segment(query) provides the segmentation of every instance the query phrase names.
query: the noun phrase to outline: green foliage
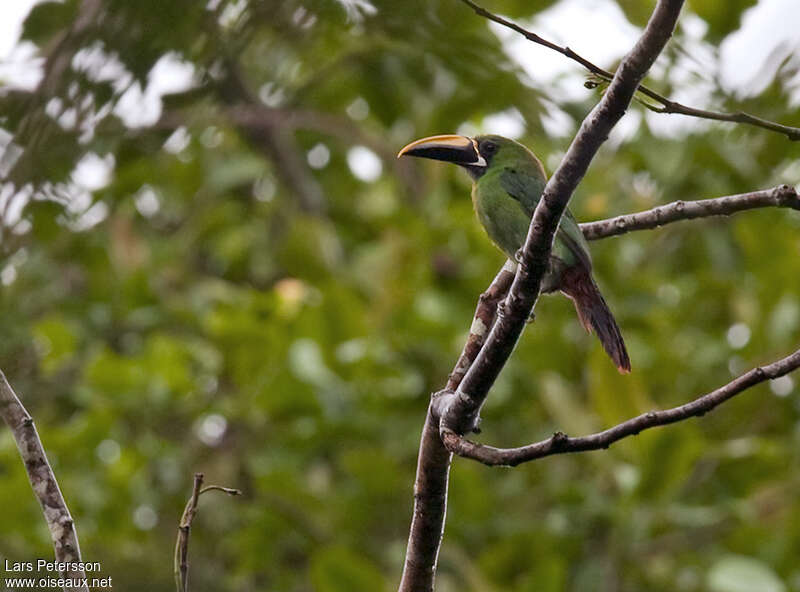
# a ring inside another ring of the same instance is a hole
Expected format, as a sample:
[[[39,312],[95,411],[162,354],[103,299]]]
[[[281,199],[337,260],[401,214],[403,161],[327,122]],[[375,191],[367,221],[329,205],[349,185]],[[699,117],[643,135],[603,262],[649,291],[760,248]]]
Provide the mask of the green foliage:
[[[333,546],[317,550],[311,560],[310,576],[313,589],[320,592],[378,591],[386,588],[382,574],[375,567],[358,555],[342,547]]]
[[[78,5],[76,0],[65,2],[44,2],[33,7],[25,20],[21,37],[37,44],[46,42],[62,33],[65,23],[70,22],[75,18]]]
[[[712,0],[689,0],[688,4],[692,11],[705,20],[709,25],[709,34],[713,40],[718,41],[737,29],[740,25],[741,17],[745,10],[755,5],[758,0],[735,0],[723,3],[716,2]]]
[[[123,590],[172,590],[171,556],[176,527],[197,470],[210,482],[243,489],[242,498],[203,496],[190,540],[191,581],[196,590],[390,591],[398,582],[409,527],[418,439],[429,393],[442,387],[464,341],[476,300],[503,261],[474,220],[466,176],[442,164],[396,161],[396,150],[415,137],[482,125],[483,117],[516,108],[525,127],[522,139],[553,170],[569,139],[545,133],[554,103],[574,130],[598,97],[590,91],[573,103],[522,71],[484,21],[456,0],[357,1],[143,2],[107,0],[100,23],[68,37],[59,52],[96,48],[126,83],[70,69],[41,96],[16,91],[3,94],[3,125],[25,151],[8,178],[36,195],[2,228],[0,365],[34,417],[76,522],[85,560],[97,561]],[[457,460],[452,467],[448,519],[440,567],[441,590],[790,592],[799,589],[800,527],[797,380],[755,388],[706,417],[639,435],[602,452],[554,457],[504,472]],[[484,409],[483,442],[517,445],[563,430],[574,435],[602,429],[641,412],[676,405],[725,383],[733,374],[784,355],[800,342],[800,216],[771,208],[721,220],[688,222],[591,244],[596,276],[626,338],[635,371],[619,377],[593,337],[583,334],[570,302],[559,296],[545,296]],[[579,220],[596,219],[681,199],[703,198],[798,182],[798,146],[764,130],[716,124],[665,135],[655,125],[686,123],[680,116],[647,114],[628,140],[602,149],[571,205]],[[0,430],[1,555],[15,561],[51,556],[48,535],[8,430]],[[164,54],[195,67],[195,88],[167,97],[158,124],[126,128],[120,92],[146,83]],[[736,103],[718,88],[709,97],[720,108],[749,110],[794,126],[800,122],[789,63],[760,95]],[[80,2],[39,4],[29,15],[23,34],[45,51],[79,18]],[[735,30],[748,3],[697,2],[689,7],[708,23],[712,44]],[[89,153],[114,160],[109,183],[89,193],[72,184],[74,167]],[[667,52],[651,82],[655,89],[680,89],[679,52]],[[502,0],[486,7],[526,21],[556,3]],[[629,20],[641,25],[654,3],[619,1]],[[56,96],[76,122],[55,122],[45,107]],[[263,109],[248,128],[234,110],[254,103]],[[371,149],[380,165],[369,174],[355,147]],[[744,344],[726,338],[737,323],[750,330]],[[316,188],[324,198],[318,207],[300,197]],[[700,72],[683,84],[713,80],[716,72]],[[572,72],[563,79],[581,88],[584,75]],[[235,61],[245,89],[229,73]]]

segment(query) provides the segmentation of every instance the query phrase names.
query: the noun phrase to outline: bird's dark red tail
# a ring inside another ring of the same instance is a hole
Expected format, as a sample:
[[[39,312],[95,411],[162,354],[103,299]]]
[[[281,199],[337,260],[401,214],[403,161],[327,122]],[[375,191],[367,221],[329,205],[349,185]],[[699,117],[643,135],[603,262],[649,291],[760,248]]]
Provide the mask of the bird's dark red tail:
[[[588,332],[594,331],[598,337],[606,351],[621,373],[629,373],[631,369],[630,360],[619,328],[612,314],[590,274],[583,267],[575,267],[565,272],[561,288],[562,292],[573,300],[581,323]]]

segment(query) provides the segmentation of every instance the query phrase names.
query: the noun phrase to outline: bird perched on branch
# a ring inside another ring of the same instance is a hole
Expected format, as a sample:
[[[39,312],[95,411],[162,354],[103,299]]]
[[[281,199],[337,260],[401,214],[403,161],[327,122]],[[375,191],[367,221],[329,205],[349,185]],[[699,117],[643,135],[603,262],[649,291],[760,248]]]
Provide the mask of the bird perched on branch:
[[[472,138],[456,135],[440,135],[424,138],[410,143],[399,152],[398,156],[413,156],[455,163],[464,168],[473,179],[472,198],[477,217],[492,241],[514,262],[526,239],[530,222],[547,180],[542,164],[533,153],[524,146],[510,139],[495,135],[479,136]],[[585,329],[596,333],[605,350],[622,373],[630,373],[630,361],[622,336],[614,318],[591,275],[592,268],[587,243],[574,217],[567,209],[560,222],[551,252],[548,270],[541,282],[541,292],[546,293],[559,290],[573,300],[579,318]]]

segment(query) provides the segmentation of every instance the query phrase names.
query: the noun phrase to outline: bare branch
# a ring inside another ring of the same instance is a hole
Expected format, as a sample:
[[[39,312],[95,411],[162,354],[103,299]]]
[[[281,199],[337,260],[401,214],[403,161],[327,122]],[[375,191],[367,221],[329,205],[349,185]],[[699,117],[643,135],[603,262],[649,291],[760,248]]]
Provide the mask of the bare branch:
[[[188,592],[188,545],[191,526],[197,511],[199,496],[209,491],[220,491],[232,496],[241,495],[241,490],[213,485],[202,487],[204,479],[203,473],[195,473],[192,493],[186,505],[179,524],[174,557],[174,571],[176,584],[178,592]]]
[[[432,590],[441,540],[443,533],[447,499],[447,487],[451,454],[444,448],[439,432],[439,421],[438,400],[445,395],[434,396],[429,406],[420,443],[417,471],[414,488],[414,509],[400,590]],[[490,329],[494,323],[498,304],[506,295],[514,276],[515,265],[508,261],[498,273],[492,283],[479,299],[470,332],[462,352],[449,378],[444,394],[448,394],[458,387],[464,375],[479,352]]]
[[[442,435],[446,448],[457,455],[475,460],[490,466],[515,466],[522,463],[557,454],[603,449],[620,440],[654,427],[666,425],[701,416],[738,394],[769,379],[774,379],[787,374],[800,367],[800,350],[767,366],[754,368],[727,384],[686,404],[666,410],[647,412],[601,432],[572,439],[562,432],[558,432],[548,439],[518,448],[501,449],[472,442],[447,429]]]
[[[781,185],[773,188],[741,194],[709,199],[692,201],[677,201],[648,210],[632,214],[627,214],[604,220],[579,225],[587,240],[594,240],[624,234],[631,231],[653,229],[672,222],[717,216],[728,216],[737,212],[766,207],[783,207],[800,210],[800,197],[795,189],[787,185]]]
[[[510,355],[538,296],[541,279],[545,273],[554,236],[564,209],[592,159],[612,128],[623,115],[643,77],[672,34],[683,0],[659,0],[645,31],[630,53],[624,58],[607,91],[599,103],[586,118],[561,164],[549,181],[536,208],[525,245],[522,250],[522,262],[496,320],[483,346],[454,393],[445,392],[433,398],[429,407],[420,447],[415,486],[414,514],[402,579],[398,592],[427,592],[432,590],[439,548],[444,526],[447,486],[451,456],[442,443],[437,430],[444,428],[461,433],[475,428],[479,410],[491,386]],[[440,416],[437,427],[436,415]]]
[[[441,440],[438,415],[434,411],[434,401],[429,406],[420,442],[416,476],[414,486],[414,509],[402,576],[398,592],[433,592],[439,551],[443,535],[446,510],[449,473],[452,455],[444,446]]]
[[[429,407],[420,443],[418,463],[414,489],[415,501],[408,546],[400,590],[432,590],[441,539],[443,534],[448,478],[451,455],[443,446],[439,433],[438,398],[435,394]],[[506,295],[514,276],[515,264],[507,262],[498,273],[492,283],[479,298],[470,332],[461,354],[449,377],[447,386],[443,394],[448,394],[456,389],[483,345],[485,338],[495,321],[497,305]]]
[[[538,297],[542,277],[546,272],[553,241],[560,219],[575,189],[585,173],[592,159],[628,106],[638,85],[670,37],[683,4],[683,0],[660,0],[643,34],[634,47],[623,60],[603,98],[585,119],[561,163],[547,184],[535,210],[525,244],[521,250],[521,262],[508,296],[503,304],[503,310],[475,361],[468,371],[442,417],[442,426],[462,434],[473,427],[469,422],[475,419],[492,385],[511,353]]]
[[[789,140],[796,141],[800,140],[800,128],[788,126],[760,118],[744,112],[726,113],[693,108],[671,100],[644,85],[639,85],[638,92],[659,103],[660,107],[645,105],[656,113],[677,114],[712,120],[745,124],[769,130],[785,135]],[[575,52],[568,47],[562,47],[518,25],[491,12],[469,0],[460,0],[480,16],[499,24],[520,34],[530,41],[553,50],[578,63],[590,72],[604,81],[612,81],[613,73],[601,68]]]
[[[6,379],[4,374],[0,370],[0,415],[12,431],[34,493],[42,508],[54,548],[56,562],[72,567],[80,567],[81,557],[75,526],[46,455],[33,420]],[[79,584],[63,587],[70,592],[88,592],[83,569],[59,569],[59,576]]]

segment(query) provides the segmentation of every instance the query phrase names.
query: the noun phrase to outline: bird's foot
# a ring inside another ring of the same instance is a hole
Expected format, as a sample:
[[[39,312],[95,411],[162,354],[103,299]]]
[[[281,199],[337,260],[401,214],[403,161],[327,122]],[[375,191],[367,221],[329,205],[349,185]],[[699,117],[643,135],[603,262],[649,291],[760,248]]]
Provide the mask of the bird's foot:
[[[532,324],[535,320],[536,316],[535,311],[532,310],[529,315],[527,319],[526,324]]]
[[[521,264],[523,259],[523,249],[521,248],[516,251],[514,255],[514,259],[517,264]]]
[[[504,300],[501,300],[501,301],[497,303],[496,310],[496,317],[498,321],[504,317],[505,317],[506,311],[506,304]]]

